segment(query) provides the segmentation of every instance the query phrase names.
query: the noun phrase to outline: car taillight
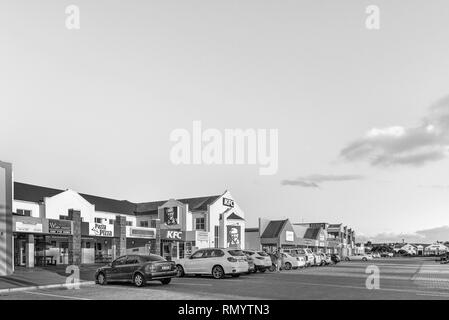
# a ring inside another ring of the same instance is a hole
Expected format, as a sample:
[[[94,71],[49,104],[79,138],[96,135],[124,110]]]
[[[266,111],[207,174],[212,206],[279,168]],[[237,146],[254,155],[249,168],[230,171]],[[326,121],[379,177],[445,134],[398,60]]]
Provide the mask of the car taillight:
[[[227,260],[230,262],[237,262],[238,260],[236,258],[232,257],[228,257]]]
[[[156,270],[156,266],[152,264],[149,264],[145,266],[145,272],[149,273],[157,271]]]

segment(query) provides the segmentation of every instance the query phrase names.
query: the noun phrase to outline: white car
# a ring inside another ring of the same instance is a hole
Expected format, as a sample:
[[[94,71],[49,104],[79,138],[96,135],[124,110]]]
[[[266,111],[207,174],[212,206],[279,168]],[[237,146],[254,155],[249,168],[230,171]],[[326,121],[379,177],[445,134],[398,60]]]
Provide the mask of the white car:
[[[350,255],[345,257],[345,260],[348,261],[364,261],[373,260],[373,257],[371,255],[363,254],[356,254],[354,255]]]
[[[244,253],[251,257],[255,265],[255,271],[265,272],[265,271],[271,267],[272,263],[271,259],[269,255],[262,251],[247,250],[243,250],[243,254]]]
[[[313,253],[310,249],[306,248],[304,249],[296,249],[297,256],[303,256],[305,260],[306,267],[314,265],[315,261],[315,258]]]
[[[327,265],[332,264],[332,262],[331,258],[329,254],[321,253],[320,254],[322,258],[322,265]]]
[[[299,257],[295,257],[286,252],[282,252],[281,254],[282,256],[283,264],[282,268],[286,270],[296,269],[305,265],[305,260]]]
[[[185,275],[212,275],[214,278],[219,279],[223,278],[227,275],[237,277],[244,273],[248,273],[249,267],[245,254],[240,249],[222,248],[208,248],[206,249],[200,249],[196,251],[188,258],[175,260],[178,272],[178,277],[181,277]]]

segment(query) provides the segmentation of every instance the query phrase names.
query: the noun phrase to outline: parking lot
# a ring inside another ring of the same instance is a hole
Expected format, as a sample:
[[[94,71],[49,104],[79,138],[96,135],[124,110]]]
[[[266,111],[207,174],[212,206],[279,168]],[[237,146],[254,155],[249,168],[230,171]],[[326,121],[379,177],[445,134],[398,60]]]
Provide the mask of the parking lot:
[[[192,277],[174,278],[171,284],[164,286],[158,282],[150,282],[146,287],[137,288],[131,284],[110,284],[106,286],[102,286],[91,284],[81,286],[80,289],[52,289],[15,292],[1,295],[0,299],[73,299],[77,300],[94,299],[186,299],[190,300],[195,299],[449,299],[449,265],[441,265],[432,258],[383,258],[366,262],[344,261],[335,266],[313,267],[305,269],[244,275],[238,278],[228,278],[217,280],[210,277]],[[370,274],[366,273],[367,267],[373,265],[378,266],[380,273],[379,289],[367,289],[366,280]],[[93,280],[93,269],[82,273],[83,280]]]

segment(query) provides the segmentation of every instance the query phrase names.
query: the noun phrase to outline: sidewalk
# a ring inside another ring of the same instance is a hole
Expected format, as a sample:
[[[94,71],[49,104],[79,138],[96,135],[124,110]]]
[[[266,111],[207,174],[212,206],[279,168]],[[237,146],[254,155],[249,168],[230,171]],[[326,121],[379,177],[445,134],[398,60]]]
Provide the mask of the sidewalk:
[[[63,265],[64,266],[36,267],[32,268],[16,267],[14,274],[10,276],[0,276],[0,292],[16,291],[22,288],[25,289],[35,289],[38,287],[43,287],[50,286],[54,287],[58,286],[62,286],[66,284],[66,280],[69,275],[66,271],[67,266]],[[92,283],[94,280],[94,274],[98,265],[85,265],[80,267],[80,283]]]

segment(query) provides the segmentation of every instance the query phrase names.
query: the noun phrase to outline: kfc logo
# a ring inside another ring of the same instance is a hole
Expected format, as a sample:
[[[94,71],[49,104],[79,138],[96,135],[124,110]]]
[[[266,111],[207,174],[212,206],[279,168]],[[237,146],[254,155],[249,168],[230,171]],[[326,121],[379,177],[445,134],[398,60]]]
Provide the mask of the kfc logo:
[[[171,239],[182,240],[182,232],[180,231],[172,231],[170,230],[166,232],[166,237],[167,239]]]
[[[223,205],[225,206],[232,207],[233,209],[234,205],[234,200],[226,198],[223,198]]]

